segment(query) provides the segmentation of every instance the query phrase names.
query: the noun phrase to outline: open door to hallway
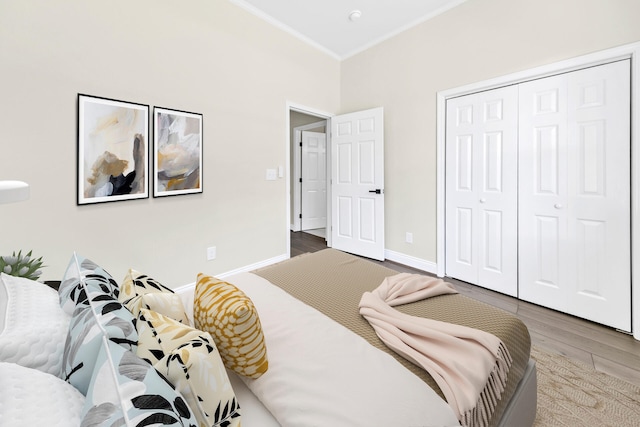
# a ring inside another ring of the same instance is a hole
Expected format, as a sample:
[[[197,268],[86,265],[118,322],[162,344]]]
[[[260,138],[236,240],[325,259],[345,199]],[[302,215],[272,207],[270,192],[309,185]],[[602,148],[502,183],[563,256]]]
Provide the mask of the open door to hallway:
[[[333,247],[343,251],[378,260],[384,260],[384,141],[383,108],[370,109],[332,117],[331,122],[331,178],[332,224],[331,231]]]
[[[378,108],[331,117],[312,115],[303,110],[290,108],[290,157],[292,174],[291,185],[291,231],[309,231],[320,225],[316,230],[322,230],[322,220],[317,206],[322,205],[318,198],[324,194],[326,217],[325,223],[327,246],[377,260],[385,260],[384,233],[384,141],[383,108]],[[319,122],[313,123],[314,119],[326,119],[331,130],[324,141],[324,151],[317,126]],[[307,120],[307,124],[300,124],[300,120]]]

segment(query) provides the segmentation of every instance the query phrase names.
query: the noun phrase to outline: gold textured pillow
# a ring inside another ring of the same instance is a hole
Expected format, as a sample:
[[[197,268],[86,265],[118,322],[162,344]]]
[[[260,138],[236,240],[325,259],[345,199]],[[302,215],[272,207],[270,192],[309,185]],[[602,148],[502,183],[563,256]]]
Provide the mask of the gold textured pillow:
[[[209,332],[213,338],[226,367],[241,375],[251,378],[258,378],[268,370],[267,352],[261,325],[257,311],[252,301],[239,289],[233,285],[210,276],[200,273],[197,278],[194,300],[194,326],[198,329]]]

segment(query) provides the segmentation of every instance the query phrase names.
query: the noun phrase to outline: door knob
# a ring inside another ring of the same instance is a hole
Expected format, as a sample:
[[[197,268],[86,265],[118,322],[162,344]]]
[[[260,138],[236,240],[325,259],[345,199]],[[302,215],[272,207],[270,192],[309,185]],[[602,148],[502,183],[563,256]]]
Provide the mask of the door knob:
[[[486,199],[484,198],[482,198],[478,201],[483,204],[486,202]]]
[[[376,189],[374,190],[369,190],[369,193],[381,194],[382,192],[382,190],[380,189]]]
[[[556,204],[554,204],[554,208],[557,209],[562,209],[563,207],[563,205],[558,203]]]

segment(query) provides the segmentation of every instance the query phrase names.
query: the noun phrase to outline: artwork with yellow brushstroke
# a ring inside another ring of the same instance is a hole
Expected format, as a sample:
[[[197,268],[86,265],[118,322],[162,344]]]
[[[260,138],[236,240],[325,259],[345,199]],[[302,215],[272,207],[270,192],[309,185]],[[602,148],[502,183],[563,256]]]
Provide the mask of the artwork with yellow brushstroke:
[[[154,107],[154,146],[155,158],[154,197],[183,194],[202,193],[202,148],[203,122],[201,114],[166,109]]]
[[[148,106],[79,94],[78,99],[78,204],[84,204],[143,198],[149,197],[148,184]]]

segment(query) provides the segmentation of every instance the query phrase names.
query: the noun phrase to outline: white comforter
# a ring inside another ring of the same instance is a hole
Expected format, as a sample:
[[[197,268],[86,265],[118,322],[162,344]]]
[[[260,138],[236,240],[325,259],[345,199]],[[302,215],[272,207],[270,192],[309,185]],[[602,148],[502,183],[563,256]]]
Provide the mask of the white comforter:
[[[269,360],[269,371],[256,380],[242,378],[246,384],[283,427],[330,426],[361,427],[398,427],[459,426],[452,409],[429,387],[390,356],[374,347],[357,335],[318,311],[299,301],[266,280],[251,273],[240,273],[224,279],[243,290],[253,301],[258,311],[264,332]]]

